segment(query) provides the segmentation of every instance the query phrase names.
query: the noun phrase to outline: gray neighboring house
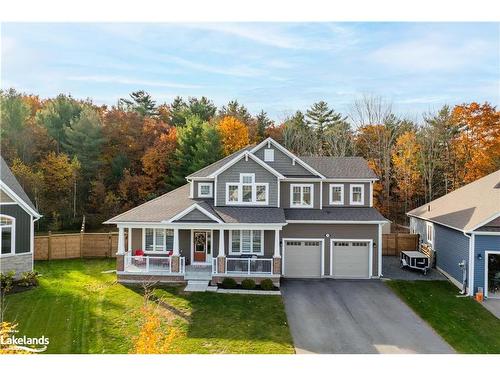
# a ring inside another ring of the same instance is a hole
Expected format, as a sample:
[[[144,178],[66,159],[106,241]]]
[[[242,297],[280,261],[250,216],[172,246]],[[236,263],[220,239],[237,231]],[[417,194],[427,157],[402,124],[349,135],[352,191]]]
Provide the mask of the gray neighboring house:
[[[0,273],[6,273],[10,271],[15,271],[17,279],[24,272],[33,271],[34,239],[34,222],[41,217],[37,210],[11,171],[2,157],[0,157],[0,241],[1,245],[0,266]]]
[[[363,158],[305,157],[296,156],[269,137],[256,146],[249,146],[186,177],[187,184],[108,220],[104,223],[117,225],[119,232],[117,259],[117,273],[119,282],[140,282],[145,280],[168,281],[189,281],[200,278],[213,284],[219,282],[225,277],[231,277],[239,281],[249,278],[259,281],[269,277],[278,286],[281,278],[346,278],[367,279],[380,277],[382,268],[382,225],[388,222],[373,206],[373,183],[378,179]]]
[[[482,287],[485,296],[491,298],[500,298],[500,170],[495,172],[413,210],[407,213],[410,218],[410,232],[420,234],[421,242],[429,244],[436,253],[436,267],[460,288],[463,282],[463,269],[458,265],[463,261],[467,271],[466,276],[467,291],[469,295],[475,294]]]

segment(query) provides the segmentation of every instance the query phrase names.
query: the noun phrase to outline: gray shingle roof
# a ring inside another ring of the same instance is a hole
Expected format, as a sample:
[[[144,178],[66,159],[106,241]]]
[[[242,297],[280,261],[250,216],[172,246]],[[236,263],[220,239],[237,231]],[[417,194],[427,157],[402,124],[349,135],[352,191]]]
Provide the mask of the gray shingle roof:
[[[301,159],[327,178],[356,178],[377,179],[376,175],[370,167],[365,159],[361,157],[339,157],[317,156],[300,156]]]
[[[374,207],[335,207],[334,208],[312,209],[285,209],[285,216],[286,220],[314,220],[349,221],[389,221],[381,215]]]
[[[408,212],[408,215],[425,219],[460,230],[469,231],[488,220],[493,218],[500,213],[500,170],[497,171],[475,181],[428,203]]]
[[[224,158],[201,169],[187,176],[187,178],[196,177],[207,177],[211,174],[216,171],[224,165],[232,160],[245,151],[252,149],[255,146],[249,145]]]
[[[206,210],[226,223],[285,223],[285,219],[283,209],[270,207],[214,207],[213,200],[193,199],[189,198],[189,183],[174,190],[112,218],[105,222],[109,224],[123,222],[159,222],[170,219],[184,210],[196,203]]]
[[[3,158],[0,155],[0,179],[21,199],[31,208],[36,212],[38,212],[35,206],[30,199],[23,189]]]

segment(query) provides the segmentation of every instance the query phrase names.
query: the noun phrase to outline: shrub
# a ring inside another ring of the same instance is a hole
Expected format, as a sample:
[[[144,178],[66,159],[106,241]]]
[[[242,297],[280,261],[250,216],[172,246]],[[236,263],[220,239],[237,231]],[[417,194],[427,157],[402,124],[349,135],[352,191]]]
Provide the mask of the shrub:
[[[22,273],[21,279],[19,280],[18,285],[25,287],[33,286],[37,286],[38,284],[38,279],[39,275],[38,272],[34,271],[29,271],[31,272],[26,272]]]
[[[244,290],[245,289],[249,290],[254,289],[256,285],[254,280],[250,279],[246,279],[241,282],[241,285]]]
[[[272,280],[270,279],[264,279],[260,282],[260,286],[262,290],[272,290],[274,289],[274,285]]]
[[[236,281],[232,278],[224,278],[222,282],[222,284],[223,288],[228,289],[233,289],[237,287],[237,285]]]
[[[12,288],[14,282],[14,278],[15,272],[11,271],[7,273],[0,273],[0,291],[3,295],[4,294],[8,293]]]

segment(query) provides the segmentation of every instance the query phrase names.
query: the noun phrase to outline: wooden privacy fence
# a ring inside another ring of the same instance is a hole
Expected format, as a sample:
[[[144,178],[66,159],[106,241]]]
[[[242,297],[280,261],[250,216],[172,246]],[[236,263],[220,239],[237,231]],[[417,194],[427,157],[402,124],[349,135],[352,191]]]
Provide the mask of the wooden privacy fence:
[[[414,251],[418,250],[419,240],[419,234],[397,233],[391,233],[389,234],[382,234],[382,255],[395,256],[400,256],[401,251]]]
[[[52,234],[50,231],[47,236],[35,236],[34,257],[35,260],[68,259],[72,258],[103,257],[115,257],[117,249],[118,233],[85,233],[63,234]]]

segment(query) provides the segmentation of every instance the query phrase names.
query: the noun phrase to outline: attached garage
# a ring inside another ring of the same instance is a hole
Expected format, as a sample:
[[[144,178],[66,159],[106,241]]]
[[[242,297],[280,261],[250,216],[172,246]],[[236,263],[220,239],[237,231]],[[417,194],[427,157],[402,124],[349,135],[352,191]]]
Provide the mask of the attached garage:
[[[371,241],[361,240],[331,240],[331,270],[332,277],[339,278],[350,278],[357,279],[370,278],[372,266]]]
[[[322,253],[323,247],[323,240],[311,239],[283,239],[283,276],[290,278],[321,278],[323,271],[322,265],[323,259]]]

